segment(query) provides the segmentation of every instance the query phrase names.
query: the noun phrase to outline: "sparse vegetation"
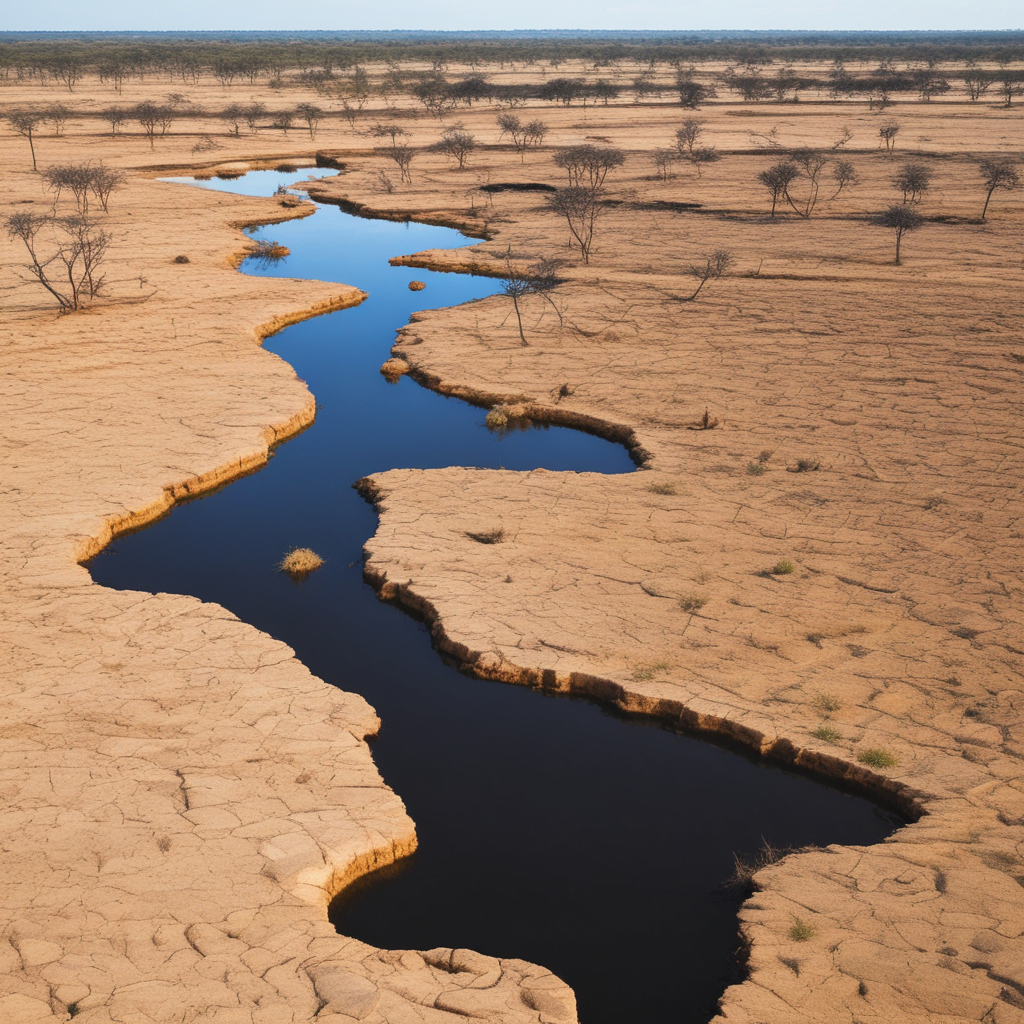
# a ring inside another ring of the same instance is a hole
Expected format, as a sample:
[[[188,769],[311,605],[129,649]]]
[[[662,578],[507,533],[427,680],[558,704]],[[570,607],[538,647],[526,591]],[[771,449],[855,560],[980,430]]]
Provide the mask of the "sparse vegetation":
[[[259,239],[250,243],[246,250],[246,259],[253,261],[260,267],[267,268],[282,261],[290,255],[290,250],[285,246],[277,241],[266,239]]]
[[[805,942],[810,940],[815,933],[813,928],[798,917],[788,931],[788,936],[792,941],[799,942]]]
[[[1011,159],[984,159],[979,164],[979,169],[986,191],[986,198],[980,220],[985,220],[989,204],[993,193],[997,190],[1011,191],[1021,187],[1021,177],[1016,163]]]
[[[707,603],[707,597],[697,594],[684,595],[679,600],[679,606],[685,613],[694,614],[702,609]]]
[[[779,560],[768,570],[768,574],[774,576],[794,574],[796,566],[791,560],[783,558]]]
[[[635,681],[649,681],[662,672],[668,671],[671,667],[669,663],[665,662],[655,662],[650,664],[638,666],[633,672],[631,678]]]
[[[322,566],[325,562],[318,554],[308,548],[294,548],[286,554],[278,565],[279,570],[289,575],[294,579],[303,579]]]
[[[830,744],[835,744],[842,740],[842,736],[838,729],[832,725],[824,723],[816,728],[813,733],[814,737]]]
[[[893,204],[875,218],[875,224],[895,231],[895,265],[901,265],[901,243],[904,234],[917,229],[923,222],[923,218],[907,204]]]
[[[650,484],[647,489],[651,493],[659,495],[674,495],[677,493],[675,485],[669,482],[661,482]]]
[[[819,692],[815,697],[813,702],[816,709],[826,717],[840,709],[842,705],[838,699],[829,693]],[[812,639],[809,635],[808,639]]]
[[[688,296],[683,297],[681,301],[694,301],[708,281],[720,279],[727,271],[733,262],[732,254],[726,250],[717,250],[710,254],[706,254],[701,262],[689,265],[687,273],[698,280],[697,288]]]
[[[752,461],[748,462],[746,470],[748,475],[755,476],[759,476],[764,474],[767,472],[767,468],[762,462]]]
[[[499,526],[486,530],[477,532],[467,531],[465,536],[478,543],[488,545],[500,543],[504,540],[505,532],[503,526]]]
[[[858,753],[858,761],[863,764],[870,767],[880,769],[886,769],[894,767],[898,764],[898,760],[896,756],[883,748],[874,747],[864,749]]]

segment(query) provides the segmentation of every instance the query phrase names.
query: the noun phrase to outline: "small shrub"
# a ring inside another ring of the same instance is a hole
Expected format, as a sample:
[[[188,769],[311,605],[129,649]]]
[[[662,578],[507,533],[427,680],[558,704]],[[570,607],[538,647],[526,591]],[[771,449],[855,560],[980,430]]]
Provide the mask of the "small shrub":
[[[702,416],[696,420],[687,425],[687,428],[693,430],[707,430],[716,428],[719,424],[718,418],[711,415],[707,407]]]
[[[842,739],[842,735],[834,726],[822,723],[813,733],[814,737],[830,744],[834,744],[838,742]]]
[[[825,715],[838,711],[841,707],[841,702],[829,693],[818,693],[814,699],[814,706]]]
[[[707,598],[703,596],[694,594],[682,597],[679,601],[679,606],[683,611],[691,614],[695,613],[704,607],[707,602]]]
[[[278,568],[289,575],[294,579],[300,579],[304,578],[324,564],[324,560],[309,548],[296,548],[288,552],[279,564]]]
[[[173,262],[181,265],[190,263],[190,258],[185,255],[181,255],[174,257]]]
[[[478,543],[491,545],[502,542],[504,538],[504,528],[500,526],[486,531],[476,532],[467,531],[466,536]]]
[[[648,681],[654,678],[658,673],[666,671],[671,667],[667,662],[657,662],[647,665],[639,666],[632,672],[632,679],[635,681]]]
[[[805,458],[797,459],[795,466],[789,471],[799,473],[817,471],[820,467],[820,461]]]
[[[801,961],[795,958],[789,957],[783,957],[779,956],[779,962],[793,971],[797,977],[800,973]]]
[[[750,461],[747,466],[747,471],[748,475],[759,476],[767,472],[766,466],[762,462]]]
[[[676,489],[673,484],[666,482],[650,484],[647,489],[650,493],[667,496],[676,495]]]
[[[807,941],[814,936],[814,931],[812,927],[799,919],[796,919],[794,923],[790,928],[788,932],[788,936],[792,941],[801,942]]]
[[[734,870],[724,887],[727,891],[744,896],[750,895],[754,890],[753,876],[763,868],[776,863],[789,854],[795,852],[795,847],[775,847],[770,841],[762,838],[762,848],[751,857],[747,858],[734,853]]]
[[[296,173],[298,170],[297,166],[292,164],[284,163],[276,166],[275,171],[282,173]]]
[[[965,708],[964,715],[969,718],[979,718],[981,715],[981,710],[977,707],[972,707]]]
[[[758,458],[758,462],[765,464],[769,461],[772,455],[772,451],[765,449],[759,453]]]
[[[868,993],[868,989],[866,983],[861,979],[858,984],[858,994],[862,997],[866,997]]]
[[[873,768],[885,769],[894,767],[898,764],[898,760],[896,756],[890,752],[882,748],[868,748],[858,753],[858,758],[859,762]]]
[[[261,267],[266,268],[282,261],[291,254],[288,247],[276,241],[267,239],[261,239],[253,242],[247,247],[246,258],[252,260]]]
[[[171,849],[171,841],[169,837],[165,836],[161,836],[157,841],[157,846],[160,851],[166,853]]]
[[[794,574],[796,568],[793,562],[788,559],[780,559],[767,573],[774,576]]]

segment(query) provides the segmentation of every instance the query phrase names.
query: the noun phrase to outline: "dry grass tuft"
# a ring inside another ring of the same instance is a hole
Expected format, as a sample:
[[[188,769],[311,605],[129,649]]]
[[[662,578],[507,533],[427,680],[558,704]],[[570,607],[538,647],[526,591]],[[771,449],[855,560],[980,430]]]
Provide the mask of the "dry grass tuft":
[[[790,559],[780,559],[767,571],[767,575],[772,576],[787,575],[795,573],[795,565]]]
[[[505,404],[500,404],[491,409],[486,416],[485,423],[488,428],[500,433],[507,431],[527,429],[530,422],[524,405],[520,404],[511,405]]]
[[[659,495],[669,496],[676,494],[676,488],[672,483],[664,482],[662,483],[655,483],[648,486],[648,492]]]
[[[685,612],[693,614],[701,610],[707,603],[707,597],[695,594],[682,596],[679,600],[679,606]]]
[[[813,472],[819,470],[820,466],[820,461],[806,458],[797,459],[795,466],[789,468],[790,472],[800,473],[807,472]]]
[[[814,731],[813,736],[818,739],[833,745],[843,739],[838,729],[831,725],[823,723]]]
[[[407,373],[410,369],[409,365],[405,360],[393,357],[386,360],[380,369],[380,372],[389,383],[397,383],[401,376]]]
[[[702,416],[686,426],[689,430],[706,430],[713,429],[719,425],[719,419],[710,415],[708,408],[706,408]]]
[[[788,931],[789,938],[794,941],[801,942],[807,941],[814,936],[814,931],[812,927],[801,920],[798,917]]]
[[[798,852],[797,848],[775,846],[768,840],[762,838],[762,848],[751,857],[746,858],[734,853],[734,871],[725,884],[726,890],[744,897],[748,896],[755,890],[754,877],[761,869],[776,863],[791,853]]]
[[[178,264],[186,264],[190,263],[190,258],[185,255],[180,255],[173,258],[173,263]]]
[[[893,754],[883,748],[868,748],[858,753],[858,761],[870,767],[884,769],[895,767],[898,763],[898,758]]]
[[[304,578],[324,564],[324,560],[309,548],[296,548],[288,552],[279,564],[278,568],[289,575],[294,579]]]
[[[671,666],[666,662],[656,662],[646,665],[639,666],[632,672],[632,679],[635,681],[648,681],[654,678],[658,674],[668,670]]]

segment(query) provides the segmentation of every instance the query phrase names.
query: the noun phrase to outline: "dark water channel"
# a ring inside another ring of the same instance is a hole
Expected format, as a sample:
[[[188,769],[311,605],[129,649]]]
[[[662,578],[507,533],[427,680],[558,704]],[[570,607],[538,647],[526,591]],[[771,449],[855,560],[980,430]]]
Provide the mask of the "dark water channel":
[[[326,205],[311,217],[251,233],[289,245],[293,254],[276,267],[243,266],[245,273],[339,281],[369,292],[365,304],[294,325],[266,342],[308,382],[320,405],[315,426],[280,447],[266,469],[189,503],[143,531],[121,538],[89,564],[95,581],[115,588],[185,593],[218,603],[288,644],[316,675],[368,698],[384,723],[372,751],[384,779],[399,793],[417,825],[421,849],[403,864],[358,883],[334,901],[330,918],[342,932],[385,948],[463,947],[544,964],[576,988],[582,1024],[706,1022],[736,971],[737,901],[721,892],[735,853],[752,855],[765,837],[779,845],[875,843],[892,832],[896,822],[869,802],[696,738],[616,716],[590,703],[466,677],[437,657],[424,625],[377,599],[361,577],[361,547],[376,528],[375,511],[351,489],[356,478],[393,467],[468,466],[626,473],[633,468],[623,448],[569,429],[540,428],[498,437],[483,426],[484,411],[431,393],[407,379],[389,386],[377,372],[399,328],[414,310],[463,303],[496,292],[495,280],[390,267],[389,256],[470,243],[452,229],[354,218]],[[325,567],[298,586],[274,568],[292,546],[310,546],[327,559]],[[297,175],[255,171],[239,181],[203,183],[227,191],[267,195]],[[413,278],[428,283],[421,293],[407,290]]]

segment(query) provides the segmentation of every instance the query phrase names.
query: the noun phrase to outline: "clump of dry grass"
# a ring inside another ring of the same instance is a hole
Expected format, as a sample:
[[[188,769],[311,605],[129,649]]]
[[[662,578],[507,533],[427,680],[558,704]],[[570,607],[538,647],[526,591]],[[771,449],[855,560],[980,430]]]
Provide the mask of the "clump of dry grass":
[[[666,482],[650,484],[647,489],[651,493],[666,496],[676,495],[676,488],[672,483]]]
[[[215,177],[222,180],[235,180],[243,177],[245,172],[241,170],[231,169],[223,169],[215,172]]]
[[[289,575],[294,579],[304,578],[324,564],[324,560],[309,548],[295,548],[288,552],[280,562],[278,568]]]
[[[768,570],[768,575],[776,576],[783,575],[788,575],[795,572],[795,565],[790,559],[779,559],[772,568]]]
[[[518,429],[526,429],[529,425],[529,419],[524,405],[520,404],[511,405],[507,404],[500,404],[491,409],[486,416],[485,423],[489,429],[499,432],[511,431]]]
[[[298,170],[297,166],[289,163],[283,163],[274,167],[275,171],[282,173],[296,173]]]
[[[291,254],[288,247],[276,241],[261,239],[253,242],[248,246],[246,252],[247,258],[252,259],[261,264],[268,265],[279,262]]]
[[[397,383],[400,377],[409,371],[409,364],[404,360],[392,357],[385,361],[380,370],[381,373],[389,383]]]
[[[696,594],[684,595],[679,600],[679,606],[685,612],[693,614],[701,610],[707,603],[707,597]]]
[[[666,662],[656,662],[646,665],[639,666],[632,672],[632,679],[635,681],[648,681],[654,678],[657,674],[668,670],[671,666]]]
[[[701,417],[687,425],[687,429],[696,430],[706,430],[713,429],[718,426],[719,422],[717,418],[710,415],[707,407]]]
[[[834,744],[838,742],[842,739],[842,735],[837,728],[829,724],[823,723],[813,733],[814,737],[830,744]]]
[[[807,472],[813,472],[819,470],[820,466],[820,461],[807,458],[802,458],[797,460],[795,466],[789,468],[790,472],[800,473]]]
[[[762,848],[749,858],[734,854],[734,871],[725,884],[725,890],[747,897],[755,890],[754,877],[758,871],[779,861],[791,853],[798,852],[797,848],[775,846],[768,840],[762,838]]]
[[[186,264],[190,263],[189,257],[185,255],[179,255],[174,258],[172,262],[176,264]]]
[[[424,290],[426,286],[425,282],[419,281],[411,281],[408,286],[409,290],[414,291],[420,291]]]
[[[868,748],[858,753],[858,761],[870,767],[884,769],[895,767],[898,763],[898,758],[893,754],[883,748]]]
[[[824,692],[820,692],[815,697],[813,702],[815,707],[827,718],[831,714],[841,709],[841,702],[831,694]]]
[[[788,931],[788,935],[791,940],[801,942],[807,941],[814,936],[814,929],[808,924],[797,918]]]

